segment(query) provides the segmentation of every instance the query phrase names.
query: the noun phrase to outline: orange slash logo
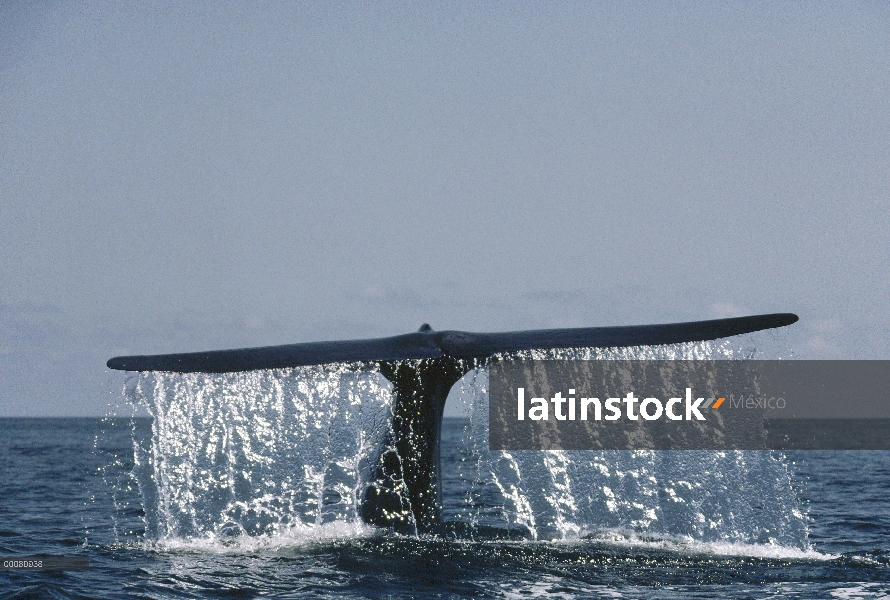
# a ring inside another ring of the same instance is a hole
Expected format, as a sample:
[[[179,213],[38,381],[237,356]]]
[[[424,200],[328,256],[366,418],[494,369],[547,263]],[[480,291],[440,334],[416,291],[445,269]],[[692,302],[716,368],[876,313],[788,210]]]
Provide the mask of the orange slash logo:
[[[711,398],[704,406],[704,408],[718,409],[726,399],[725,397],[721,397],[716,399]]]

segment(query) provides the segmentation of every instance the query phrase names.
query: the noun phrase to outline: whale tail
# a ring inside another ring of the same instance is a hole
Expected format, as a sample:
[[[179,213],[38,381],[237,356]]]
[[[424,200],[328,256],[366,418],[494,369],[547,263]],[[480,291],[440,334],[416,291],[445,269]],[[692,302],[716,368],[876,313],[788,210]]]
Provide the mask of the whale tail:
[[[114,357],[106,363],[109,368],[119,370],[217,373],[303,366],[336,362],[377,362],[381,372],[393,385],[393,421],[389,436],[361,501],[360,514],[370,524],[416,533],[436,531],[440,525],[441,499],[439,447],[444,406],[451,387],[467,372],[485,364],[493,354],[523,350],[583,347],[622,347],[659,345],[710,340],[793,324],[799,318],[790,312],[725,319],[660,325],[540,330],[499,333],[475,333],[455,331],[435,331],[426,323],[415,333],[378,339],[307,343],[256,348],[173,354]]]

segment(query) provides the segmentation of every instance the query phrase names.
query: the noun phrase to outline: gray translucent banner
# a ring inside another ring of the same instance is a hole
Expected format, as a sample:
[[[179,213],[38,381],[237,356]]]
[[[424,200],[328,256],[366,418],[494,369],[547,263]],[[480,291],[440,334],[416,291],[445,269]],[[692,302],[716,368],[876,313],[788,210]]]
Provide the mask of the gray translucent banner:
[[[855,449],[890,449],[890,361],[546,361],[494,361],[490,366],[490,450],[583,450],[606,449],[644,450]]]

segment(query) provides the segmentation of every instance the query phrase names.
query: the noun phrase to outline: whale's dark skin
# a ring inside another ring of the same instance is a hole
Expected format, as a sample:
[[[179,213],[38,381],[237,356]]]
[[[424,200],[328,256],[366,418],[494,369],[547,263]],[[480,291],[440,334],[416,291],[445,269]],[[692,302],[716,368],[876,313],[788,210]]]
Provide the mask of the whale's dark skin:
[[[109,368],[119,370],[217,373],[303,366],[336,362],[377,362],[381,373],[393,384],[393,424],[360,505],[361,516],[367,523],[406,532],[425,533],[438,531],[441,525],[440,455],[439,450],[444,406],[451,387],[468,371],[485,365],[493,354],[523,350],[581,347],[620,347],[658,345],[709,340],[789,325],[799,320],[793,313],[773,314],[673,324],[615,327],[543,330],[501,333],[437,332],[425,324],[415,333],[379,339],[308,343],[258,348],[161,355],[115,357],[106,362]]]
[[[475,360],[440,357],[410,363],[406,361],[387,361],[379,363],[381,373],[394,384],[394,412],[391,437],[384,446],[388,448],[382,454],[361,502],[360,513],[364,521],[374,525],[393,528],[398,531],[419,533],[436,531],[441,524],[440,445],[441,426],[446,399],[451,388],[460,378],[479,363]]]

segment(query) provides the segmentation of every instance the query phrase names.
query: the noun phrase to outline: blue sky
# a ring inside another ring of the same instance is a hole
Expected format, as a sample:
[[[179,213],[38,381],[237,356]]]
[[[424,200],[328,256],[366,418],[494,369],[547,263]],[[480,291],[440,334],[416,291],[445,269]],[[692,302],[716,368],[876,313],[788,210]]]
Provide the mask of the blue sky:
[[[890,358],[890,10],[883,4],[611,3],[353,3],[13,3],[0,4],[0,415],[101,415],[118,396],[123,377],[104,368],[104,360],[117,354],[170,352],[398,334],[428,322],[438,329],[497,330],[668,322],[790,310],[802,317],[787,335],[787,345],[801,358]]]

